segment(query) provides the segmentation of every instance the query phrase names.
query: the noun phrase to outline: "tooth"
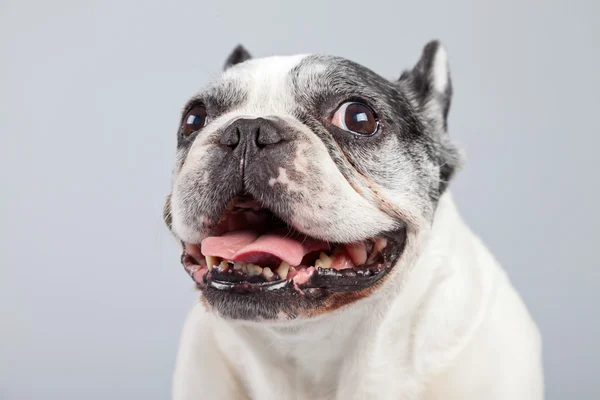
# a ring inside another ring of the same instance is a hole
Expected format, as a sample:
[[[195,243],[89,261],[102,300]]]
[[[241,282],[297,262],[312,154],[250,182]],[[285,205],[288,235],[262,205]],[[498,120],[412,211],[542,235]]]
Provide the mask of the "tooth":
[[[240,264],[242,265],[242,271],[244,274],[248,274],[248,264],[244,263]]]
[[[282,261],[280,265],[277,269],[276,271],[280,278],[284,280],[287,279],[288,274],[290,267],[291,266],[284,261]]]
[[[329,256],[322,252],[321,251],[319,260],[316,261],[319,263],[320,268],[331,268],[332,262],[333,264],[333,259],[329,257]],[[316,263],[315,266],[316,267],[317,267]]]
[[[346,250],[348,254],[356,266],[364,264],[367,260],[367,250],[365,247],[364,243],[352,243],[350,244],[346,244]]]
[[[377,237],[374,246],[374,252],[378,252],[384,249],[387,245],[387,239],[384,237]]]
[[[243,268],[243,264],[238,262],[235,262],[233,266],[234,270],[239,271],[241,271]]]
[[[262,268],[258,265],[249,263],[248,266],[248,274],[251,275],[260,275],[262,272]]]
[[[262,275],[267,279],[271,279],[274,275],[274,274],[272,271],[269,267],[264,267],[262,271]]]
[[[377,237],[374,242],[372,251],[368,258],[367,262],[369,263],[373,261],[376,257],[387,245],[387,239],[383,237]]]
[[[213,266],[218,264],[218,261],[216,257],[211,256],[207,256],[205,257],[207,266],[209,271],[212,270]]]
[[[228,270],[229,266],[229,265],[226,260],[225,262],[224,259],[218,266],[219,273],[220,272],[226,272]]]

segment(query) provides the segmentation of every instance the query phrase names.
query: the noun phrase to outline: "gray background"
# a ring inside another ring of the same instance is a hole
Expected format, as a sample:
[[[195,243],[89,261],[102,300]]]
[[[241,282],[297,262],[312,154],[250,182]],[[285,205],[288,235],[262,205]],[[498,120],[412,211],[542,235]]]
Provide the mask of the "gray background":
[[[161,208],[169,187],[179,112],[186,99],[217,73],[232,47],[242,41],[256,56],[313,52],[346,56],[392,79],[416,61],[426,40],[440,37],[449,51],[455,91],[449,132],[467,150],[470,160],[451,187],[462,213],[504,265],[542,330],[548,399],[598,399],[600,394],[599,309],[598,213],[599,79],[599,2],[565,1],[442,2],[308,1],[169,2],[37,1],[0,1],[0,170],[1,184],[0,267],[0,399],[167,399],[180,327],[195,294],[178,261],[178,247],[161,222]]]

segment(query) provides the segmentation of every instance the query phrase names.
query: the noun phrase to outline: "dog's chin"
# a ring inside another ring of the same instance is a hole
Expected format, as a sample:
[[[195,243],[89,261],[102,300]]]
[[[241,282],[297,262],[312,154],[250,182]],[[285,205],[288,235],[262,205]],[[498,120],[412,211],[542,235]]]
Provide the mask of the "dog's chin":
[[[302,317],[314,317],[343,306],[370,295],[384,280],[403,253],[406,239],[406,229],[402,228],[353,243],[334,243],[307,236],[287,224],[253,198],[239,197],[229,203],[211,234],[199,244],[185,243],[181,260],[184,267],[201,291],[207,306],[225,318],[252,320],[287,320]]]

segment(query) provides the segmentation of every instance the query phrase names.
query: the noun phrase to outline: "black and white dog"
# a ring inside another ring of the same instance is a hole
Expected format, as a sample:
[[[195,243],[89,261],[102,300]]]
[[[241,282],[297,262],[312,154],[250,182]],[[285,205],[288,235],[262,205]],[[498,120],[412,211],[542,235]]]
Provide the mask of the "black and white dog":
[[[174,376],[173,398],[177,400],[206,399],[315,399],[540,400],[543,396],[540,334],[499,264],[460,218],[447,187],[461,163],[461,155],[446,133],[452,91],[446,53],[438,42],[430,42],[415,67],[391,82],[360,65],[338,57],[311,55],[254,59],[240,46],[228,58],[224,72],[186,105],[178,132],[178,149],[172,189],[165,208],[165,221],[183,245],[182,263],[201,291],[200,299],[191,311],[184,328]]]

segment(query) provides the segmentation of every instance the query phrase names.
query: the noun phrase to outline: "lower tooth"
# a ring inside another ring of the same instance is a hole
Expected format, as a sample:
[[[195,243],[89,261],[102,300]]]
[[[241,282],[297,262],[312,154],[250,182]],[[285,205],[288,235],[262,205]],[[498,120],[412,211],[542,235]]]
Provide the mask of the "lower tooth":
[[[287,279],[288,274],[290,267],[290,265],[285,262],[281,262],[280,266],[278,267],[276,271],[280,278],[284,280]]]
[[[331,258],[324,253],[322,251],[320,254],[320,258],[316,261],[315,265],[315,269],[319,267],[327,269],[327,268],[331,268],[331,266],[333,262],[332,258]]]
[[[207,256],[205,257],[207,266],[209,271],[212,270],[213,266],[216,265],[217,265],[218,261],[216,257],[211,256]]]
[[[226,261],[222,261],[218,266],[218,267],[219,272],[226,272],[228,270],[229,266],[229,265]]]
[[[274,275],[272,271],[269,267],[265,267],[264,269],[263,267],[262,275],[267,279],[271,279]]]
[[[253,276],[261,274],[263,269],[259,266],[255,264],[248,264],[247,266],[248,270],[248,274]]]

